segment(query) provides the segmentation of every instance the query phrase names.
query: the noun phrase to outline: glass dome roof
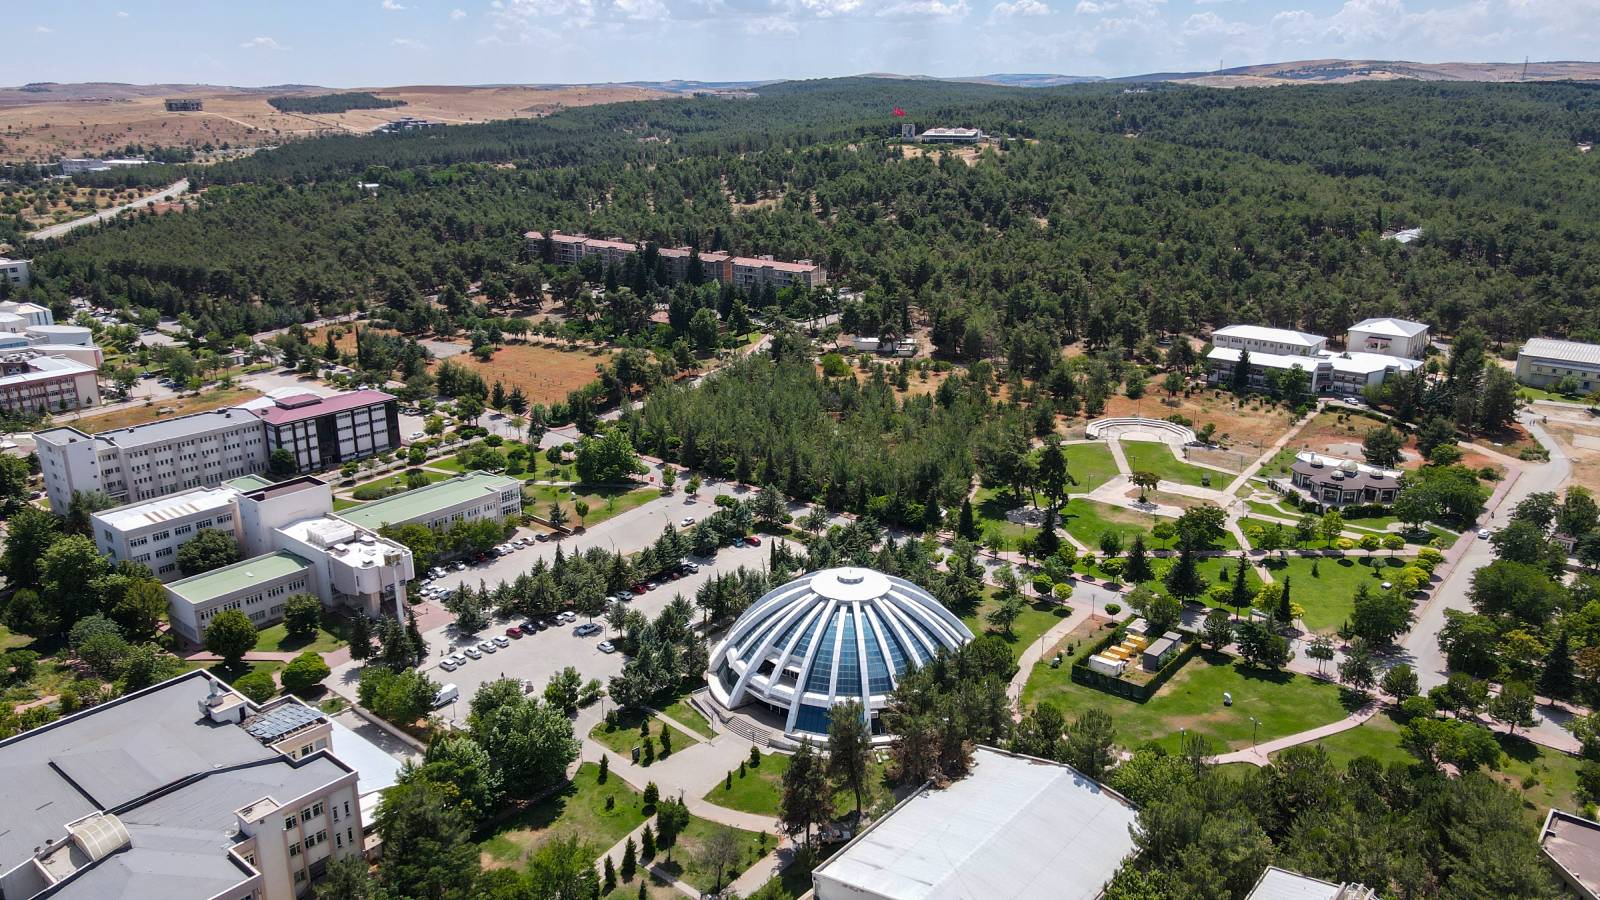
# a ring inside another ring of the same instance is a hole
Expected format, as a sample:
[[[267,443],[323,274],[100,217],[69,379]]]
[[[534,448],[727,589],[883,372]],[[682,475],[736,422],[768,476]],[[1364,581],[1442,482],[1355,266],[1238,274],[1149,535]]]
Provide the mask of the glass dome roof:
[[[826,734],[830,708],[837,702],[856,698],[873,717],[908,666],[926,664],[942,651],[954,650],[974,637],[965,625],[927,592],[908,581],[865,568],[834,568],[811,573],[770,591],[746,609],[711,656],[712,696],[731,709],[757,699],[785,717],[785,731]]]

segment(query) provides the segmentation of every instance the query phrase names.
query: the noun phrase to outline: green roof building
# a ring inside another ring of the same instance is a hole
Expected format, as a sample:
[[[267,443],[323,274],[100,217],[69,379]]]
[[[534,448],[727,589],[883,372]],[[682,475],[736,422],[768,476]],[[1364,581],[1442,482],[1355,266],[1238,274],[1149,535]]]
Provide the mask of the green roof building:
[[[480,471],[473,471],[446,480],[346,509],[336,515],[354,524],[374,530],[390,525],[417,523],[432,528],[447,528],[456,521],[486,519],[501,519],[522,513],[521,483],[516,478]]]
[[[208,572],[166,584],[170,622],[174,630],[190,641],[202,643],[207,623],[218,613],[227,609],[241,610],[259,628],[282,619],[286,597],[296,593],[317,591],[312,581],[312,563],[299,555],[282,550],[245,560]]]

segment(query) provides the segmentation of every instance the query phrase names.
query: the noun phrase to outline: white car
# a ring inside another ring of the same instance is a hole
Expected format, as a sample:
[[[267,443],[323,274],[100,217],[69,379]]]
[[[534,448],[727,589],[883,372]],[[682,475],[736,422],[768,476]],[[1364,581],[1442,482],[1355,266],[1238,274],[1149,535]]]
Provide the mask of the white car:
[[[496,652],[498,648],[494,642],[490,640],[485,640],[476,645],[479,650],[487,654],[492,654]]]
[[[680,522],[680,527],[687,528],[693,526],[695,522],[695,518],[691,516],[684,516]]]
[[[462,652],[469,658],[474,660],[482,658],[483,654],[476,646],[469,646],[464,648]]]
[[[1476,532],[1476,536],[1481,539],[1486,539],[1490,537],[1490,531],[1486,528],[1481,528]]]
[[[414,441],[420,440],[424,438],[424,432],[419,431],[411,433],[409,440]]]
[[[439,668],[447,672],[455,670],[458,666],[452,658],[446,658],[439,663]]]
[[[458,652],[450,655],[447,659],[452,662],[458,667],[464,666],[468,663],[469,659],[464,653]]]
[[[491,639],[494,646],[501,648],[509,646],[510,642],[509,638],[497,635]]]
[[[609,654],[616,652],[616,647],[611,641],[606,640],[599,643],[597,647],[601,652]]]

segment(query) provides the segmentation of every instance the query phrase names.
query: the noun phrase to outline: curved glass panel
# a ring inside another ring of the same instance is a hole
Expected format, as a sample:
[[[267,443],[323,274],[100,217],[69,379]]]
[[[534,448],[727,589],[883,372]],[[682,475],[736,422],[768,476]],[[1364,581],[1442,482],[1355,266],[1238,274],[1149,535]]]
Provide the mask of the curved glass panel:
[[[804,691],[828,694],[831,680],[837,633],[842,616],[836,613],[831,618],[824,633],[808,676]]]

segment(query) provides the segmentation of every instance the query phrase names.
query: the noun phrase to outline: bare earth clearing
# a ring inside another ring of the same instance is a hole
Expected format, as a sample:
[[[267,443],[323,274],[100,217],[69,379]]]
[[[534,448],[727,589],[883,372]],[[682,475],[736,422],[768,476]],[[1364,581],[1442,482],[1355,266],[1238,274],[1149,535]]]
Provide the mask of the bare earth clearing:
[[[569,349],[537,344],[508,344],[497,350],[490,361],[482,362],[467,352],[451,357],[452,362],[477,371],[490,386],[496,381],[503,382],[507,390],[521,386],[530,402],[548,404],[565,400],[569,392],[597,379],[596,367],[608,361],[611,355],[610,351],[588,349]]]

